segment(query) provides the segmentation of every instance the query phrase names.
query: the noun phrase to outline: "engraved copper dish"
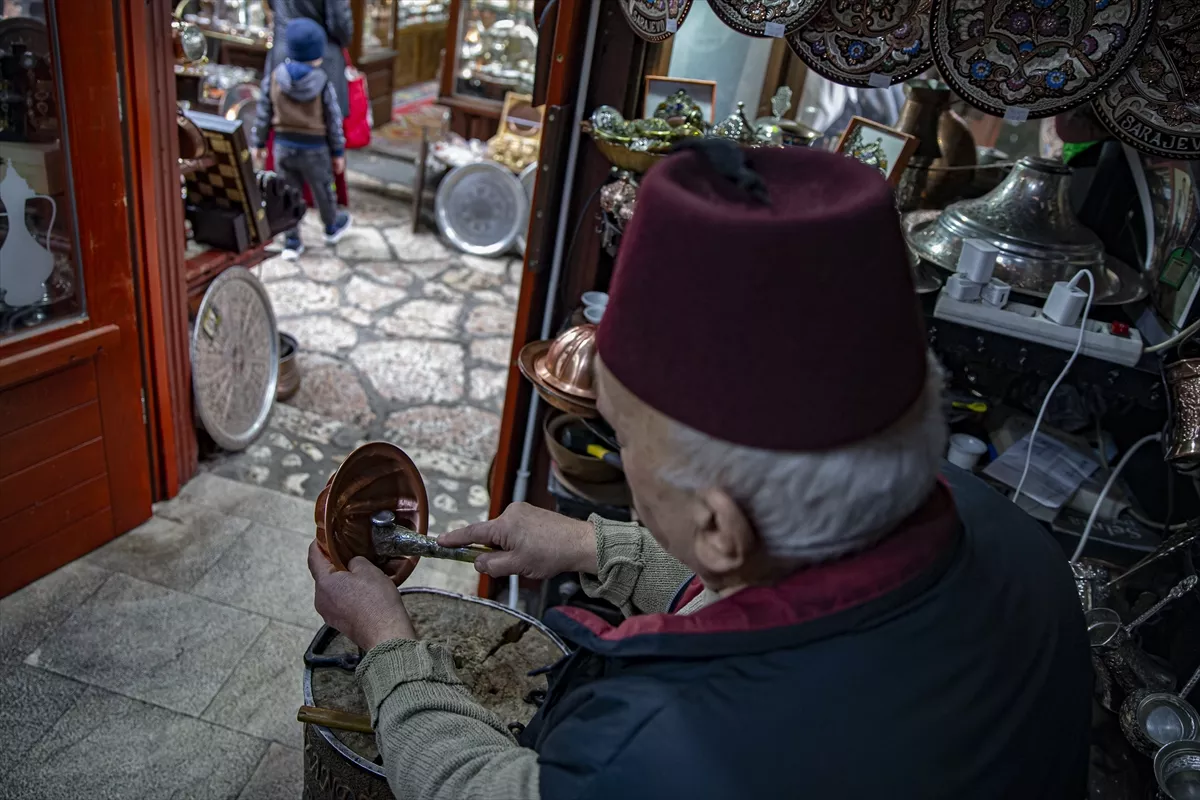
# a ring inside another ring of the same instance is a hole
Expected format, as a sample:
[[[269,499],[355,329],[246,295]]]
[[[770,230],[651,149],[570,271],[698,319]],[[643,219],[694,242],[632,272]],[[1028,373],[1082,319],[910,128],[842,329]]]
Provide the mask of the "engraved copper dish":
[[[372,515],[381,510],[393,510],[396,516],[396,523],[426,535],[428,530],[428,503],[425,485],[415,464],[404,451],[394,444],[380,441],[368,443],[353,450],[333,474],[318,497],[315,506],[316,538],[336,569],[345,570],[352,557],[361,556],[381,566],[389,559],[376,555],[372,539]]]
[[[1174,362],[1165,368],[1165,377],[1168,389],[1170,414],[1164,439],[1167,460],[1182,469],[1193,469],[1200,466],[1200,358],[1192,358]]]
[[[534,372],[537,378],[556,391],[578,398],[594,400],[596,396],[593,371],[596,349],[596,326],[588,322],[565,331],[554,340],[544,354],[538,356],[534,362]]]
[[[1011,285],[1014,292],[1045,298],[1055,282],[1068,281],[1082,269],[1090,269],[1096,278],[1095,303],[1102,304],[1128,303],[1145,297],[1147,289],[1139,274],[1122,262],[1106,254],[1098,236],[1079,222],[1068,202],[1071,168],[1051,160],[1028,157],[1021,159],[1001,184],[983,197],[956,202],[946,207],[931,224],[910,223],[905,225],[909,242],[920,257],[946,270],[955,271],[964,238],[979,238],[999,249],[995,275]]]

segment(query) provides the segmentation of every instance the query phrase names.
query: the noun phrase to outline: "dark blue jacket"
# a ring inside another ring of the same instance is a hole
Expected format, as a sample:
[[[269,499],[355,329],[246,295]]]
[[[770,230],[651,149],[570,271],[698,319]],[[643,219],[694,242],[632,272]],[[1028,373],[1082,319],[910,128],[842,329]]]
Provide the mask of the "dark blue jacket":
[[[785,798],[991,799],[1084,798],[1093,678],[1081,608],[1063,552],[1037,523],[974,477],[952,468],[927,504],[873,550],[804,571],[776,586],[747,589],[693,614],[634,617],[615,628],[576,608],[547,615],[550,626],[580,649],[555,668],[547,701],[522,738],[539,752],[541,800],[637,800]]]

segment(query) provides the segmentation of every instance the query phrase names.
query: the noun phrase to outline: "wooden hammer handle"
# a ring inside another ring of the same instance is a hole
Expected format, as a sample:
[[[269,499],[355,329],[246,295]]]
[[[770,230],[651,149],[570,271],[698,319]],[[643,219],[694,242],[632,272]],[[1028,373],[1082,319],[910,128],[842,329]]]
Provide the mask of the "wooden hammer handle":
[[[297,718],[300,722],[324,727],[369,734],[374,733],[369,716],[310,706],[302,706],[297,713]]]

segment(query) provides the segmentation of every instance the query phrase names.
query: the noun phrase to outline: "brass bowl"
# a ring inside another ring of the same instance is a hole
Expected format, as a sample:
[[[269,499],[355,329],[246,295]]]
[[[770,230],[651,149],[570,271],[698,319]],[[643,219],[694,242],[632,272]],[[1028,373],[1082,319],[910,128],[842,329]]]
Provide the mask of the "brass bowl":
[[[381,567],[387,560],[376,555],[373,544],[371,516],[381,510],[393,510],[398,524],[426,535],[428,528],[428,501],[425,485],[416,466],[406,453],[394,444],[380,441],[365,444],[352,451],[333,474],[318,497],[315,505],[316,537],[322,548],[336,568],[345,571],[350,560],[361,555]]]
[[[666,157],[666,153],[662,154],[632,150],[621,144],[596,136],[592,125],[585,120],[581,125],[583,131],[591,135],[594,142],[601,153],[610,163],[619,168],[639,174],[645,173],[656,163]]]
[[[534,373],[546,385],[560,393],[587,400],[595,400],[594,371],[596,326],[590,322],[565,330],[552,342],[546,352],[534,360]]]
[[[609,463],[590,455],[577,453],[568,449],[560,440],[564,428],[573,425],[581,425],[580,416],[572,414],[559,414],[547,417],[543,430],[545,443],[553,461],[564,475],[587,482],[603,484],[623,479],[624,473]]]

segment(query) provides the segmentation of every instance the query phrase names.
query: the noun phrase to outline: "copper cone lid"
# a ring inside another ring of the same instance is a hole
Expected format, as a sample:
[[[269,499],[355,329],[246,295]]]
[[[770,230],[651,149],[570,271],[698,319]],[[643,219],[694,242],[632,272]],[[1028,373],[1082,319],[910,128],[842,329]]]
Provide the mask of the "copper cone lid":
[[[337,569],[344,570],[351,559],[359,555],[381,566],[387,559],[378,557],[373,546],[371,516],[380,510],[392,510],[396,515],[396,523],[426,535],[428,527],[428,503],[425,485],[415,464],[398,446],[387,442],[372,442],[356,448],[335,471],[318,497],[315,505],[316,539]]]
[[[574,397],[594,400],[596,395],[594,385],[593,373],[596,345],[596,326],[590,322],[565,330],[555,339],[545,353],[538,356],[534,362],[534,372],[537,378],[556,390]]]

